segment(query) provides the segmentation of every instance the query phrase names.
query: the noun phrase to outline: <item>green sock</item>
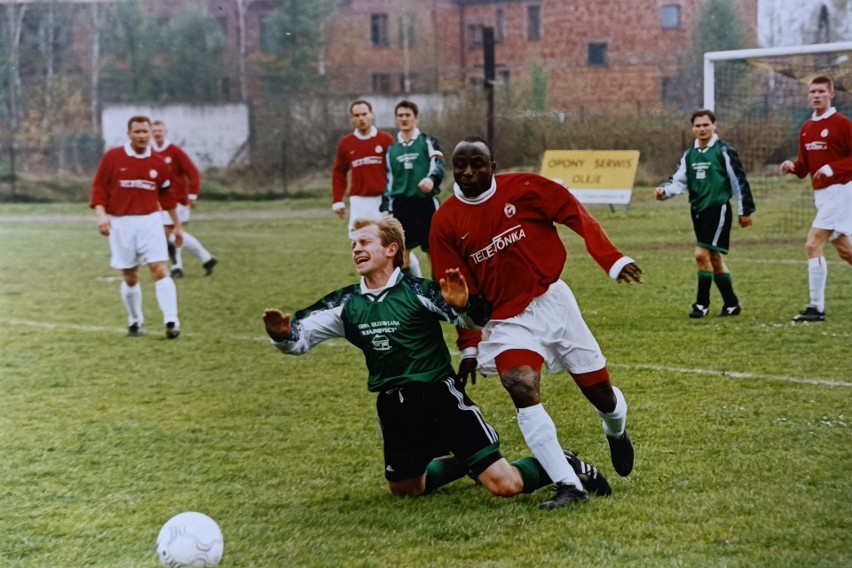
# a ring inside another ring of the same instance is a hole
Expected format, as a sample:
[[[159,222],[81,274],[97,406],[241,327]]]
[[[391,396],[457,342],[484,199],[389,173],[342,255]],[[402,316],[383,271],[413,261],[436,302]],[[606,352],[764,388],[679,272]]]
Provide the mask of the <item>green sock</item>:
[[[426,487],[425,491],[427,494],[445,485],[462,477],[467,474],[468,469],[462,461],[453,456],[443,456],[432,460],[428,465],[426,471]]]
[[[696,303],[701,305],[707,308],[710,304],[710,291],[713,281],[713,272],[698,271],[698,289]]]
[[[511,465],[516,468],[519,472],[524,484],[523,493],[531,493],[542,487],[553,483],[539,462],[536,458],[526,457],[513,462]]]
[[[738,304],[738,299],[733,290],[731,273],[722,273],[720,274],[715,274],[714,277],[715,282],[723,298],[724,304],[726,307],[730,306],[734,306]]]

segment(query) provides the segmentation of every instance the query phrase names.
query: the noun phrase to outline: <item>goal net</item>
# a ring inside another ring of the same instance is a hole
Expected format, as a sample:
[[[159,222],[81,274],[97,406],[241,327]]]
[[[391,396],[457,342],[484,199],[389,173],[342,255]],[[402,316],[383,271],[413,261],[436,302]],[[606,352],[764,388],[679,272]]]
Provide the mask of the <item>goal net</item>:
[[[809,180],[797,180],[794,176],[780,176],[779,166],[785,159],[796,159],[798,132],[801,125],[812,113],[807,100],[807,85],[811,78],[824,74],[834,81],[836,94],[833,103],[839,112],[852,116],[852,42],[704,53],[704,106],[714,111],[721,126],[721,136],[737,148],[747,172],[760,213],[762,200],[778,206],[772,226],[780,232],[797,234],[812,221],[814,212]]]

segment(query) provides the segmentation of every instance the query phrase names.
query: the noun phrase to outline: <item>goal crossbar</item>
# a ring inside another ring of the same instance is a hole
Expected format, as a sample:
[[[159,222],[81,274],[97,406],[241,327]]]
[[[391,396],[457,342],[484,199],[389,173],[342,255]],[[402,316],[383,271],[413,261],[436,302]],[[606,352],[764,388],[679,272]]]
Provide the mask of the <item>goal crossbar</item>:
[[[715,111],[715,81],[714,66],[716,61],[745,60],[753,58],[836,52],[841,51],[852,51],[852,42],[836,42],[838,43],[816,44],[801,46],[794,46],[708,52],[704,53],[704,108]]]

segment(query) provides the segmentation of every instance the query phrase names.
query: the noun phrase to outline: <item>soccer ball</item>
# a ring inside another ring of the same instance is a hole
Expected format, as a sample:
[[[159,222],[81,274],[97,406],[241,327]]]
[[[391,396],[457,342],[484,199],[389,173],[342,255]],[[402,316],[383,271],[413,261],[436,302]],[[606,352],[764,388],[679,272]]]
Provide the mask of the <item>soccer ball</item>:
[[[224,544],[222,532],[216,522],[208,516],[198,512],[183,512],[169,519],[162,528],[157,538],[157,554],[164,567],[171,568],[211,568],[216,566],[222,558]]]

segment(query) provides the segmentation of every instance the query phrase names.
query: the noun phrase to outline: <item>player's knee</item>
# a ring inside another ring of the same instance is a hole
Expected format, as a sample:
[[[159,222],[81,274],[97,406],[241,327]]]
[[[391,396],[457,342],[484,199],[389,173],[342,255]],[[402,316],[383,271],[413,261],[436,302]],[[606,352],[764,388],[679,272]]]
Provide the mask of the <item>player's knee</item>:
[[[494,495],[500,497],[511,497],[520,494],[524,488],[524,483],[517,469],[512,466],[503,458],[488,467],[483,473],[479,475],[478,480],[486,489]]]
[[[538,383],[539,374],[528,367],[516,367],[502,374],[500,378],[503,385],[519,408],[534,405],[540,402]]]
[[[523,483],[520,479],[502,478],[487,484],[483,484],[494,496],[506,498],[515,496],[519,494],[523,491]]]
[[[422,496],[425,492],[425,487],[415,483],[395,482],[389,482],[388,486],[392,495],[399,498],[410,498]]]

